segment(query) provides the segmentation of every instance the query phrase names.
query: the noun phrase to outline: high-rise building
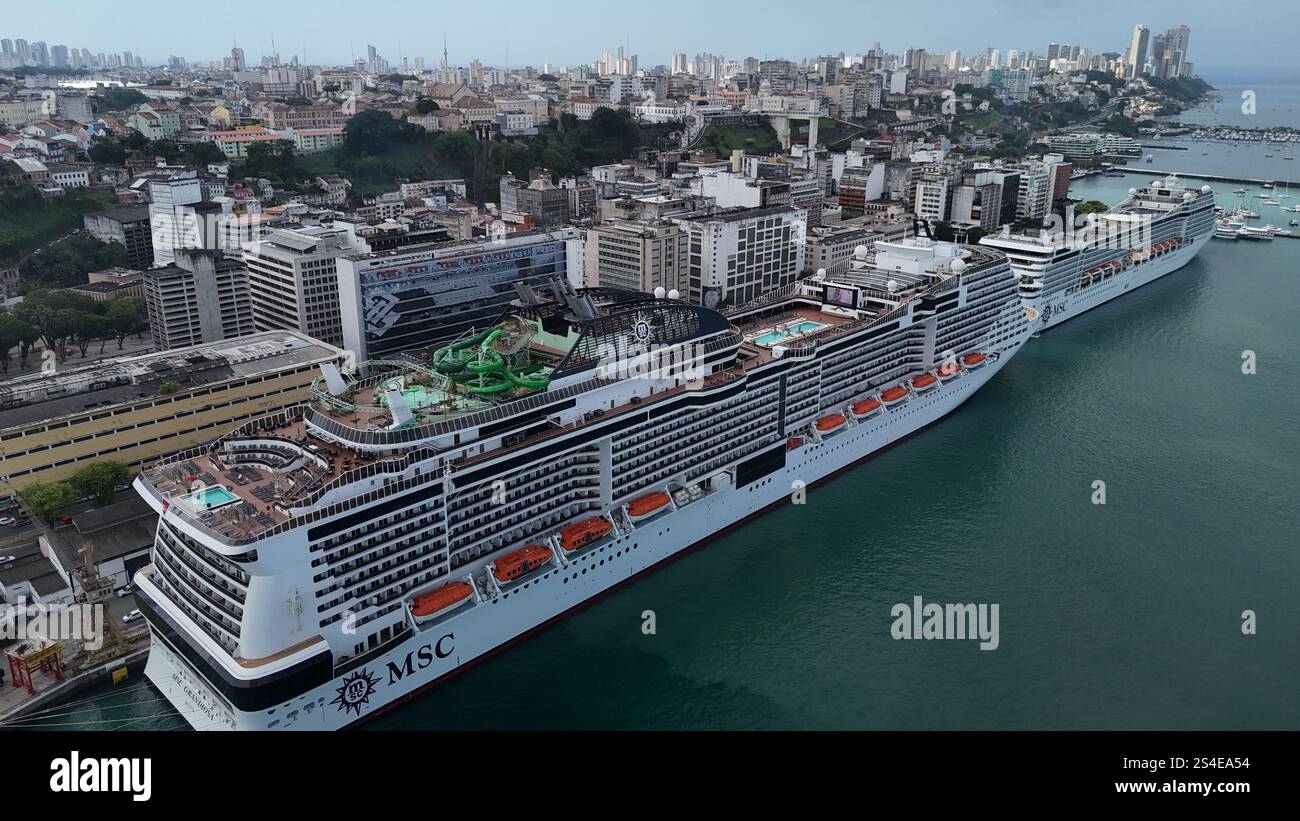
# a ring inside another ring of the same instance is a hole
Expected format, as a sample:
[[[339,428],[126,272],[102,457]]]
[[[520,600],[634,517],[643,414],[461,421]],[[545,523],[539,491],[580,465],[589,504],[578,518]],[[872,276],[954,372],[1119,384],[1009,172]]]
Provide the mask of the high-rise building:
[[[145,271],[144,292],[155,350],[166,350],[244,336],[254,331],[248,274],[242,263],[225,257],[220,251],[201,249],[177,249],[173,263]]]
[[[232,71],[244,71],[247,65],[245,57],[245,53],[243,49],[236,46],[231,49],[231,67]]]
[[[726,304],[741,304],[796,281],[804,267],[806,212],[788,205],[765,208],[739,208],[710,215],[683,219],[681,223],[688,233],[688,301],[710,307]]]
[[[277,230],[250,244],[243,256],[248,275],[254,325],[258,331],[278,329],[297,330],[335,346],[344,344],[340,316],[337,258],[353,249],[346,231],[313,226],[294,230]]]
[[[1149,38],[1149,31],[1143,24],[1137,24],[1134,29],[1128,53],[1129,77],[1135,77],[1142,73],[1146,61]]]
[[[658,287],[686,294],[688,290],[687,273],[688,261],[686,232],[676,223],[666,220],[639,222],[611,220],[586,229],[584,247],[584,281],[587,286],[612,287],[652,293]]]
[[[89,235],[102,242],[117,242],[125,247],[127,255],[127,267],[141,271],[154,265],[152,235],[150,220],[150,209],[143,205],[121,207],[87,214],[83,218],[84,227]]]
[[[197,220],[197,214],[185,208],[203,202],[202,185],[195,171],[173,173],[169,178],[152,180],[149,184],[153,253],[153,260],[156,265],[165,265],[174,261],[176,249],[187,247],[214,247],[213,243],[208,242],[210,227]]]
[[[1190,28],[1184,24],[1169,29],[1163,34],[1169,61],[1169,77],[1184,77],[1190,75],[1188,57],[1188,52],[1190,36]]]

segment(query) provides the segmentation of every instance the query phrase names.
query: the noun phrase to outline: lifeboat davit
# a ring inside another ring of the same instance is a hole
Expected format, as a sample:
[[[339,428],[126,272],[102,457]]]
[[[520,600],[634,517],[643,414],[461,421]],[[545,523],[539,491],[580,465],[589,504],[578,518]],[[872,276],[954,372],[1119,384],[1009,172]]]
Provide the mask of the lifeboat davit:
[[[936,369],[936,374],[940,380],[944,381],[960,375],[960,365],[954,361],[949,362],[945,362]]]
[[[853,404],[850,409],[851,414],[857,419],[867,418],[880,412],[881,406],[880,402],[874,398],[868,398]]]
[[[670,502],[669,496],[665,492],[656,491],[637,498],[627,503],[626,508],[629,519],[635,522],[659,512],[665,508]]]
[[[552,561],[553,556],[550,550],[543,546],[534,544],[530,544],[503,556],[494,563],[493,573],[498,582],[503,583],[515,581],[540,567]]]
[[[612,525],[609,520],[601,516],[597,516],[582,520],[564,527],[560,532],[560,545],[567,552],[572,552],[587,546],[608,534],[612,529]],[[666,494],[658,494],[664,497],[664,503],[668,502]]]
[[[883,403],[887,406],[897,403],[907,398],[907,390],[901,386],[894,386],[882,392],[880,396]]]
[[[962,364],[967,368],[972,369],[982,367],[987,358],[982,353],[974,352],[965,355],[961,357]]]
[[[936,386],[937,380],[933,374],[929,373],[924,373],[910,380],[914,390],[919,392],[929,390]]]
[[[820,434],[828,434],[836,432],[845,426],[847,420],[843,414],[838,413],[834,413],[822,417],[816,420],[815,427]]]
[[[435,589],[416,595],[411,602],[411,611],[417,623],[425,622],[438,617],[458,607],[468,601],[473,591],[469,583],[462,581],[453,581]]]

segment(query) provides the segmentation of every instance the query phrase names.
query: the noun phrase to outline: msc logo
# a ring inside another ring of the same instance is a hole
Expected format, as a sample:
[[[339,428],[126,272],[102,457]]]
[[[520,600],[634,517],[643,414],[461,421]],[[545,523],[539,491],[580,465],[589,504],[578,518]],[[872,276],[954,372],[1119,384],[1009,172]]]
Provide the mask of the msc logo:
[[[418,670],[423,670],[433,663],[435,658],[440,659],[450,656],[454,649],[454,634],[446,634],[434,642],[423,645],[418,649],[407,654],[400,666],[394,662],[389,662],[387,666],[389,675],[388,684],[393,684],[405,677],[413,674]]]
[[[375,691],[378,678],[364,669],[359,672],[345,678],[341,686],[337,688],[337,697],[329,703],[336,705],[338,710],[350,712],[360,715],[362,708],[368,705],[371,697]]]

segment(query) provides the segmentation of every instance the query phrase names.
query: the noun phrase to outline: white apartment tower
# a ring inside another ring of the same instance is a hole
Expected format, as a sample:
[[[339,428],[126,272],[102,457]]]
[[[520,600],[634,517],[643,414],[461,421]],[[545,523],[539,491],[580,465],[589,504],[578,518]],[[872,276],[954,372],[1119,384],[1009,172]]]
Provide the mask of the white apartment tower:
[[[335,346],[343,345],[336,260],[340,255],[353,251],[348,232],[314,226],[293,230],[277,230],[249,245],[243,257],[247,269],[253,319],[256,330],[296,330]]]
[[[688,297],[691,302],[711,307],[724,303],[731,305],[742,304],[796,281],[804,267],[806,224],[806,211],[789,205],[763,208],[741,208],[681,221],[688,233]]]

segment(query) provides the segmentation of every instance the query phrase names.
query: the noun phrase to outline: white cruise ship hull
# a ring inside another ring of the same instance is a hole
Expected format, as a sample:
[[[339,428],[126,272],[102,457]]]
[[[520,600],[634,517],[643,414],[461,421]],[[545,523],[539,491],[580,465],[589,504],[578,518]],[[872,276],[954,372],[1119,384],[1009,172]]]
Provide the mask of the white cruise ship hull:
[[[1076,293],[1026,301],[1039,312],[1038,331],[1051,328],[1124,294],[1180,269],[1192,260],[1212,235],[1207,234],[1193,240],[1188,244],[1164,255],[1133,266],[1129,269]]]
[[[911,435],[956,409],[999,371],[1021,347],[1029,334],[1028,328],[983,365],[871,418],[850,423],[818,444],[810,442],[787,453],[786,466],[744,487],[715,490],[688,504],[644,521],[629,531],[613,534],[556,567],[554,563],[511,585],[493,599],[483,600],[419,628],[406,640],[378,657],[360,659],[330,681],[275,707],[255,712],[235,711],[155,629],[145,674],[196,729],[249,729],[334,730],[357,724],[407,699],[644,572],[777,505],[790,504],[793,491],[824,480]],[[137,579],[145,595],[158,596],[146,575]],[[1187,256],[1161,273],[1183,264],[1195,251]],[[1162,274],[1153,272],[1145,282]]]

